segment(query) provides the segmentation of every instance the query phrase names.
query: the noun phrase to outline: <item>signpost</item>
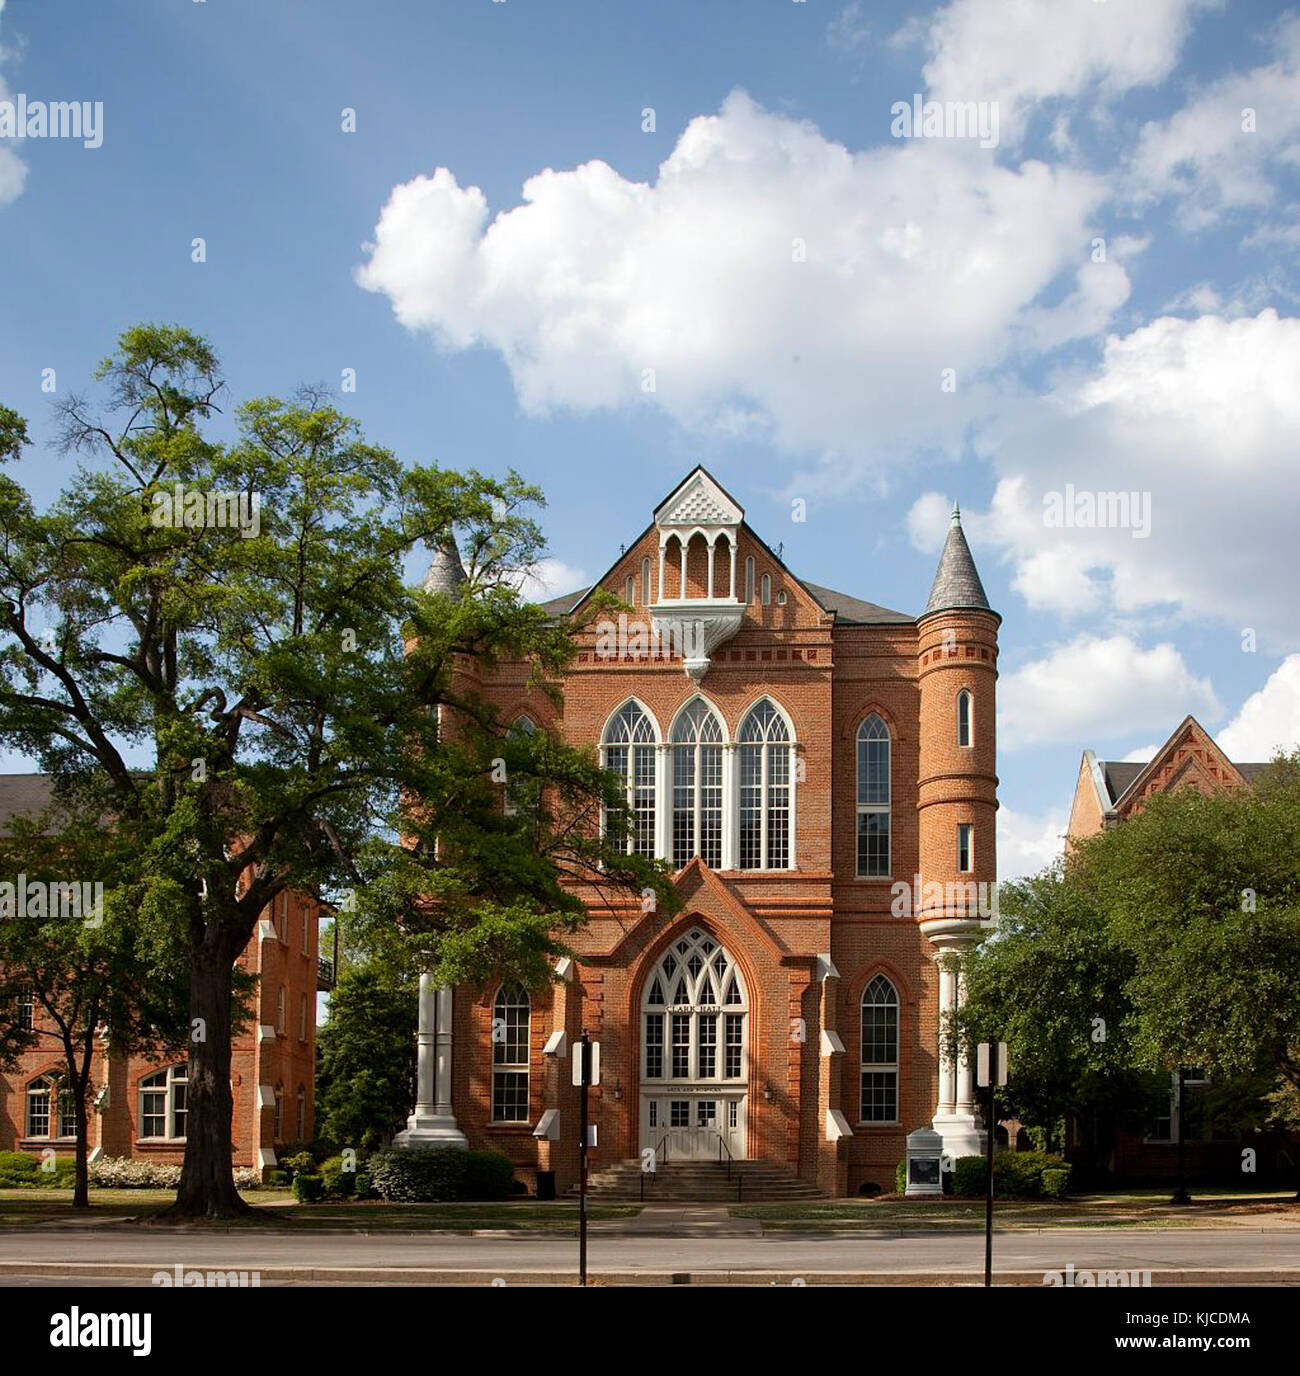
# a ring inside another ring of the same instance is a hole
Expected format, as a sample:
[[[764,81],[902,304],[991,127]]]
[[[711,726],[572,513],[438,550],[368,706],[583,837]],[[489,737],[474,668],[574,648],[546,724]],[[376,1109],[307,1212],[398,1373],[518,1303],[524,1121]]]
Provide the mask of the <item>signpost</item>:
[[[585,1026],[576,1045],[573,1063],[573,1084],[579,1087],[580,1159],[579,1284],[583,1288],[587,1283],[587,1206],[588,1156],[592,1135],[589,1125],[589,1087],[600,1083],[600,1047],[598,1042],[592,1042]]]
[[[991,1288],[992,1281],[993,1167],[994,1163],[996,1114],[995,1109],[996,1086],[1007,1084],[1007,1049],[1005,1043],[989,1042],[979,1044],[977,1054],[977,1084],[988,1089],[988,1105],[986,1125],[987,1139],[987,1168],[985,1222],[985,1262],[984,1285]]]

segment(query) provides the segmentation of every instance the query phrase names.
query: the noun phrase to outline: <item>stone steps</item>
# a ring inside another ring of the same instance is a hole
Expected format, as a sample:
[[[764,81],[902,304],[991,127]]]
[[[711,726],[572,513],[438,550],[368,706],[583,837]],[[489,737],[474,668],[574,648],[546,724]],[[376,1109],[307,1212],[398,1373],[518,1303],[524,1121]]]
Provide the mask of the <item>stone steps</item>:
[[[700,1162],[672,1162],[661,1164],[656,1174],[643,1173],[637,1158],[620,1162],[588,1178],[588,1197],[610,1202],[703,1203],[770,1202],[823,1199],[829,1197],[813,1183],[797,1177],[784,1166],[768,1161],[742,1161],[732,1163],[729,1177],[726,1163]],[[568,1191],[570,1197],[577,1197],[577,1186]]]

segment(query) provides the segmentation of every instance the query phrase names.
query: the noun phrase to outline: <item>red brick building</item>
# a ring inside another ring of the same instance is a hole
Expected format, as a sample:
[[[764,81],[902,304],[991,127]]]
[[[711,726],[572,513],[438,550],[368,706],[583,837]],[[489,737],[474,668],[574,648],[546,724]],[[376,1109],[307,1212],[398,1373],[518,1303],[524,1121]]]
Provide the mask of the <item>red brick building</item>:
[[[584,1026],[602,1046],[602,1084],[590,1096],[598,1137],[593,1170],[653,1149],[673,1160],[735,1158],[775,1162],[834,1195],[892,1185],[907,1133],[932,1122],[954,1156],[980,1149],[970,1067],[940,1063],[939,1010],[960,994],[941,957],[977,939],[976,886],[995,881],[997,615],[989,608],[956,511],[925,611],[913,616],[802,581],[746,523],[740,505],[699,467],[664,500],[599,582],[632,609],[597,625],[582,620],[591,589],[548,603],[550,611],[584,625],[559,709],[528,685],[525,665],[500,664],[473,684],[519,727],[559,727],[571,743],[591,743],[625,780],[638,851],[671,861],[682,911],[670,920],[632,899],[610,906],[590,894],[590,919],[551,991],[532,995],[513,987],[422,990],[419,1101],[401,1143],[459,1142],[508,1152],[526,1183],[552,1169],[562,1189],[576,1178],[577,1108],[569,1055]],[[464,578],[453,547],[435,558],[429,584],[451,590]]]
[[[318,957],[319,904],[286,892],[264,913],[239,965],[258,978],[252,1025],[234,1039],[232,1051],[234,1166],[265,1169],[275,1165],[280,1144],[313,1136],[317,988],[328,987],[332,971]],[[185,1146],[187,1068],[184,1056],[109,1055],[106,1046],[93,1058],[90,1142],[92,1157],[125,1157],[180,1163]],[[15,1012],[18,1018],[41,1033],[37,1047],[23,1054],[16,1070],[0,1074],[0,1149],[39,1152],[46,1148],[71,1155],[76,1148],[71,1095],[60,1095],[57,1084],[65,1063],[54,1029],[36,1000],[27,998]],[[39,815],[50,801],[49,781],[43,775],[0,775],[0,832],[17,814]]]

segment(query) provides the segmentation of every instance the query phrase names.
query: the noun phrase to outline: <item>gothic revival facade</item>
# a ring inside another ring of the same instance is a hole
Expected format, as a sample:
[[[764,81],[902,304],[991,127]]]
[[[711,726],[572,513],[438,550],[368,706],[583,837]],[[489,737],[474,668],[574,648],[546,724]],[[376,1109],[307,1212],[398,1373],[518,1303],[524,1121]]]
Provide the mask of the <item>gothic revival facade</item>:
[[[600,581],[632,609],[602,623],[583,620],[592,589],[550,602],[549,610],[582,626],[560,709],[530,687],[524,664],[484,669],[474,685],[520,728],[551,727],[600,749],[604,763],[624,780],[636,850],[670,861],[682,909],[670,919],[629,897],[621,907],[595,903],[552,989],[539,993],[510,986],[421,990],[419,1099],[402,1143],[463,1142],[507,1152],[528,1185],[537,1171],[555,1171],[561,1189],[576,1179],[579,1129],[569,1056],[584,1027],[602,1046],[602,1084],[591,1093],[595,1170],[652,1149],[670,1157],[772,1161],[837,1196],[876,1186],[889,1190],[909,1132],[933,1124],[954,1156],[979,1150],[981,1134],[970,1067],[940,1055],[940,1011],[960,997],[945,958],[981,935],[974,888],[995,881],[997,614],[990,609],[956,511],[925,610],[914,616],[802,581],[745,522],[743,509],[703,468],[696,468],[661,505]],[[448,590],[463,577],[453,548],[438,554],[429,580]]]

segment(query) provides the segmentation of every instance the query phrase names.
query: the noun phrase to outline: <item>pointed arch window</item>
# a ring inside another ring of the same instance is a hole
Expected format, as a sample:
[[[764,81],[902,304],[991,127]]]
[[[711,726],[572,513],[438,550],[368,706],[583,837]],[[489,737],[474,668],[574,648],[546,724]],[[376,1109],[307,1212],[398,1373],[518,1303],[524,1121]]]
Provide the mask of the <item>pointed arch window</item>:
[[[504,813],[508,818],[521,812],[535,814],[540,801],[540,787],[535,779],[516,770],[511,772],[506,783],[503,804]],[[507,732],[507,742],[526,741],[537,732],[537,724],[525,713],[519,715],[511,724]]]
[[[872,713],[862,722],[857,734],[857,874],[861,877],[887,877],[890,873],[891,740],[887,726],[879,715]]]
[[[622,778],[629,824],[628,851],[651,858],[655,852],[655,810],[656,806],[655,731],[650,719],[637,703],[629,702],[610,720],[603,744],[604,766]]]
[[[891,981],[883,975],[877,975],[871,980],[863,994],[861,1004],[861,1088],[860,1121],[864,1123],[889,1123],[898,1121],[899,1004],[897,992]]]
[[[26,1137],[31,1138],[48,1138],[50,1134],[51,1111],[54,1095],[51,1079],[43,1076],[29,1084],[26,1094]]]
[[[784,718],[769,698],[764,698],[752,708],[742,723],[739,735],[740,767],[740,867],[745,870],[790,868],[792,851],[791,822],[792,740]]]
[[[772,600],[772,582],[770,574],[765,573],[761,576],[760,583],[760,591],[761,603],[765,606],[770,605]]]
[[[492,1119],[498,1122],[527,1122],[529,1118],[531,999],[521,984],[502,985],[498,991],[493,1004],[492,1036],[493,1054]]]
[[[969,690],[962,689],[957,695],[957,743],[959,747],[968,748],[972,743],[972,717],[973,711],[972,696]]]
[[[643,558],[641,568],[641,591],[643,604],[648,606],[652,603],[651,570],[651,561],[648,556]]]
[[[743,1080],[746,1072],[747,990],[733,959],[703,929],[693,928],[675,943],[656,966],[643,999],[643,1079],[680,1082]],[[667,1004],[662,997],[664,989],[672,990]]]
[[[744,601],[748,604],[754,602],[755,588],[755,560],[753,556],[746,556],[744,570]]]
[[[723,735],[718,717],[703,698],[695,698],[679,715],[672,729],[672,841],[674,866],[681,868],[697,855],[712,868],[720,868],[722,851]]]

